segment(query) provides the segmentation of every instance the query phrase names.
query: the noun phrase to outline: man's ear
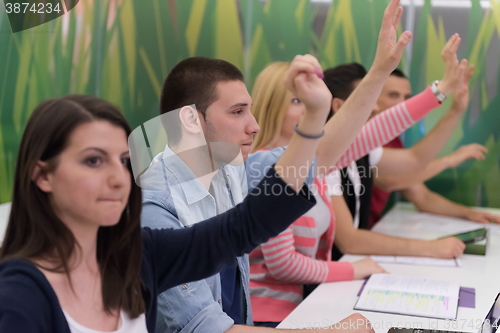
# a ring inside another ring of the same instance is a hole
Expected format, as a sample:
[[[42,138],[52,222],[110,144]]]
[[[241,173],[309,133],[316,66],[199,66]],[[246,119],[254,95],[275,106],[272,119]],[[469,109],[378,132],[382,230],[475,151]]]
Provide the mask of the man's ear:
[[[39,161],[38,161],[33,171],[31,179],[39,188],[41,190],[48,193],[52,191],[52,188],[49,175],[47,171],[47,162]]]
[[[345,102],[345,101],[339,98],[335,97],[332,100],[332,109],[334,113],[338,112],[341,107]]]
[[[187,131],[194,134],[197,134],[202,130],[199,117],[198,112],[197,110],[190,106],[185,106],[183,107],[182,107],[179,113],[179,118],[185,129]]]

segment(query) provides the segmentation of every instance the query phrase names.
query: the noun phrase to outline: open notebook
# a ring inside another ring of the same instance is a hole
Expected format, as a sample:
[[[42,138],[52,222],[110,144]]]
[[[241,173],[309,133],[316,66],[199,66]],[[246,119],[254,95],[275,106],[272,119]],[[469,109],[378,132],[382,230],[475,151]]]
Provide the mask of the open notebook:
[[[457,313],[460,286],[458,282],[435,280],[417,277],[387,274],[375,274],[370,277],[357,302],[354,309],[359,310],[380,312],[441,319],[456,319]]]

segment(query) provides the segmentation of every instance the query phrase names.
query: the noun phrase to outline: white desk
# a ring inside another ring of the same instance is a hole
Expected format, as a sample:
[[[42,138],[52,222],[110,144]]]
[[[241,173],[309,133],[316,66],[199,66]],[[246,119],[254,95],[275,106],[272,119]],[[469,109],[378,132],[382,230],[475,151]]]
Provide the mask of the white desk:
[[[8,219],[10,212],[11,203],[6,203],[4,204],[0,204],[0,244],[2,243],[4,238],[5,232],[7,225]]]
[[[464,287],[472,287],[476,289],[476,309],[458,307],[457,322],[449,321],[363,311],[352,310],[358,298],[357,294],[361,287],[363,281],[356,281],[329,283],[322,284],[297,307],[278,327],[285,328],[325,327],[333,324],[354,313],[359,312],[371,321],[377,333],[386,333],[391,326],[416,327],[454,331],[477,332],[476,326],[484,319],[495,297],[500,291],[500,225],[489,225],[490,231],[486,256],[462,255],[462,268],[429,267],[388,264],[381,264],[389,273],[426,277],[445,280],[456,280]],[[483,225],[465,221],[459,221],[416,213],[412,205],[405,203],[399,203],[375,226],[374,231],[392,235],[412,238],[431,239],[455,233],[477,229]],[[346,255],[340,260],[352,262],[364,258],[365,256]],[[487,211],[500,215],[500,209],[487,209]]]

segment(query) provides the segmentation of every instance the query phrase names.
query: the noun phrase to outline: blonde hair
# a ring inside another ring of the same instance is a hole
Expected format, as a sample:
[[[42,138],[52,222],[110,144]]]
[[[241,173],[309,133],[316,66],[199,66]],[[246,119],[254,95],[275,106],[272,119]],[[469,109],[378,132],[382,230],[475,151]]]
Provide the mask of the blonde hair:
[[[266,67],[258,76],[253,87],[252,96],[253,103],[252,108],[252,112],[261,129],[255,137],[252,149],[252,153],[263,148],[277,140],[281,132],[282,126],[289,104],[288,102],[292,96],[285,86],[284,82],[286,73],[291,63],[286,62],[275,62]]]

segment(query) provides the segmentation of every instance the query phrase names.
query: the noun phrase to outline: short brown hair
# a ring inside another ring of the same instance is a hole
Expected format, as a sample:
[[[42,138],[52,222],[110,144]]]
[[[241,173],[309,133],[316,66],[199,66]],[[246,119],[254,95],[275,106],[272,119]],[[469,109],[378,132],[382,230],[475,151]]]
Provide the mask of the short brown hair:
[[[346,101],[355,88],[354,82],[361,80],[366,76],[367,72],[365,68],[361,64],[353,62],[354,63],[344,64],[328,69],[324,71],[324,81],[331,93],[333,98],[337,98]],[[330,119],[334,114],[333,109],[331,109],[327,119]]]
[[[244,82],[244,77],[240,70],[232,64],[224,60],[201,57],[192,57],[179,62],[171,71],[165,80],[162,88],[160,104],[160,114],[164,114],[171,111],[177,110],[185,106],[194,104],[197,110],[205,119],[207,108],[218,99],[216,87],[219,82],[238,81]],[[180,140],[181,133],[180,126],[168,126],[169,130],[167,133],[169,144],[177,144]],[[178,132],[174,129],[178,128]]]

